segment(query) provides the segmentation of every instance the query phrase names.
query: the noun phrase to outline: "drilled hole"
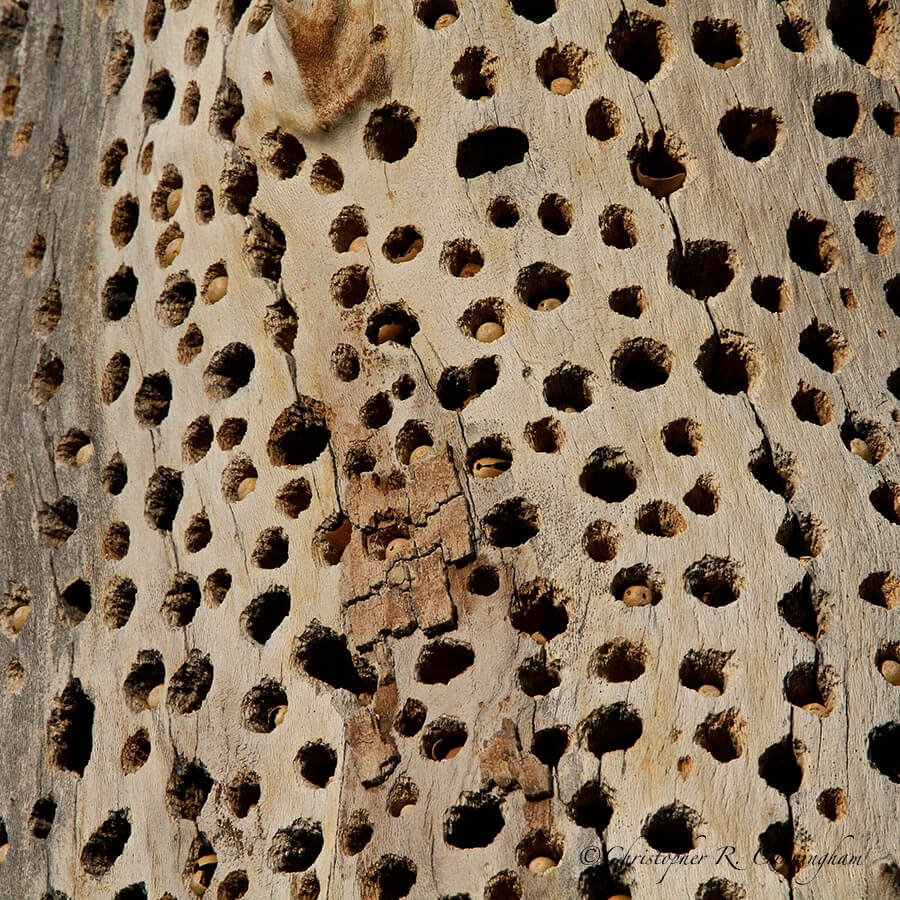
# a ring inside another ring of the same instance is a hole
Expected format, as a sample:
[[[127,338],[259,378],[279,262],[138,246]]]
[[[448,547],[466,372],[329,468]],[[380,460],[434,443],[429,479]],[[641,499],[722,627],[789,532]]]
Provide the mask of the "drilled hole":
[[[873,507],[886,519],[893,524],[900,524],[900,483],[885,481],[878,485],[869,495]]]
[[[618,16],[606,41],[606,49],[620,67],[630,72],[646,83],[652,80],[658,73],[664,61],[670,56],[674,49],[674,41],[668,28],[661,22],[638,11],[627,12],[623,10]]]
[[[136,661],[132,665],[128,674],[123,683],[123,691],[128,707],[134,711],[139,711],[150,708],[154,708],[159,704],[161,689],[165,679],[165,669],[161,654],[157,651],[141,650],[137,655]]]
[[[324,451],[330,439],[330,432],[326,423],[326,408],[322,402],[302,395],[299,400],[282,411],[271,428],[267,444],[267,453],[273,466],[290,466],[303,465],[312,462]]]
[[[609,447],[602,447],[594,451],[585,463],[579,478],[579,484],[582,490],[591,495],[610,503],[622,502],[636,490],[638,471],[622,450]]]
[[[878,771],[892,782],[900,785],[900,739],[900,722],[889,722],[874,728],[869,732],[867,740],[868,748],[867,755],[870,766]]]
[[[813,113],[815,126],[820,133],[832,138],[846,138],[853,134],[860,116],[859,100],[854,93],[847,91],[820,94],[816,97],[813,104]]]
[[[585,117],[585,126],[588,135],[602,142],[609,141],[621,134],[624,123],[621,111],[614,101],[601,97],[592,102],[588,108]]]
[[[488,513],[483,520],[489,542],[495,547],[510,547],[519,546],[534,537],[540,529],[541,519],[539,508],[524,498],[518,497],[497,503]]]
[[[571,203],[563,196],[554,193],[545,195],[540,202],[538,209],[538,217],[544,229],[555,235],[565,235],[570,231],[574,217],[574,211]]]
[[[591,657],[590,670],[599,677],[611,683],[631,682],[637,679],[645,672],[647,656],[647,652],[643,645],[622,638],[618,638],[600,646]]]
[[[836,672],[829,666],[821,665],[817,662],[800,663],[784,677],[784,693],[787,700],[792,704],[820,717],[827,717],[833,709],[837,700],[836,692],[837,682]]]
[[[703,436],[700,424],[691,418],[684,417],[672,421],[665,425],[660,433],[665,447],[668,452],[676,456],[694,456],[698,455],[703,445]]]
[[[546,579],[538,578],[519,587],[515,592],[509,606],[509,619],[513,627],[522,632],[533,637],[540,643],[545,643],[566,630],[569,620],[566,605],[569,599],[564,593]]]
[[[255,364],[255,358],[252,350],[246,344],[234,342],[227,345],[213,355],[203,374],[204,391],[211,399],[224,399],[230,397],[249,383],[251,373]]]
[[[802,54],[810,51],[818,45],[818,37],[815,27],[809,20],[787,12],[783,20],[778,24],[777,28],[780,40],[785,47],[793,52]]]
[[[469,575],[467,581],[467,590],[471,593],[481,596],[489,596],[495,593],[499,589],[500,581],[497,570],[494,566],[488,565],[480,565],[473,569]]]
[[[540,762],[549,767],[556,768],[569,746],[568,729],[564,726],[555,726],[535,731],[531,745],[531,752]]]
[[[498,59],[483,46],[467,48],[457,60],[451,71],[451,76],[454,87],[466,99],[477,100],[493,96],[496,89]]]
[[[780,741],[769,746],[760,756],[758,762],[759,776],[770,786],[786,797],[790,797],[799,790],[803,778],[806,747],[798,740],[787,736]]]
[[[203,27],[196,27],[190,32],[185,40],[184,51],[184,60],[186,64],[191,67],[198,67],[205,57],[209,41],[209,34],[207,29]]]
[[[211,687],[213,678],[213,667],[208,656],[204,655],[200,650],[192,649],[188,654],[186,660],[170,678],[166,693],[166,704],[183,716],[196,711],[201,707]]]
[[[189,365],[202,350],[204,341],[202,333],[195,323],[191,323],[177,343],[176,354],[178,362],[182,365]]]
[[[470,134],[459,142],[457,147],[456,162],[457,173],[461,178],[470,179],[489,173],[495,173],[506,167],[521,163],[529,150],[529,140],[524,132],[516,128],[503,126],[485,128]]]
[[[896,231],[889,221],[882,215],[867,210],[859,213],[854,220],[854,228],[857,238],[870,253],[883,257],[889,256],[895,245],[897,237]]]
[[[145,121],[149,124],[166,118],[171,108],[175,94],[175,86],[168,71],[162,68],[149,77],[142,99],[142,109]]]
[[[169,327],[176,327],[184,322],[189,315],[195,301],[197,292],[196,287],[188,272],[185,270],[168,276],[162,292],[156,302],[156,316],[161,323]]]
[[[189,81],[185,87],[182,100],[179,116],[179,121],[182,126],[190,126],[196,119],[198,114],[201,97],[199,87],[195,81]]]
[[[105,187],[112,187],[118,182],[122,171],[122,164],[128,153],[128,146],[125,140],[120,138],[112,142],[101,159],[98,176],[99,183]]]
[[[489,846],[499,834],[505,824],[499,800],[487,792],[472,792],[464,791],[460,797],[460,803],[449,808],[444,819],[443,828],[444,840],[448,845],[463,849],[469,849]]]
[[[228,808],[236,818],[243,819],[249,814],[250,809],[258,804],[261,795],[259,779],[255,772],[240,773],[234,776],[229,783],[225,785],[224,798]]]
[[[697,812],[679,802],[675,802],[658,810],[645,821],[641,833],[645,841],[654,849],[662,853],[684,854],[696,848],[702,819]]]
[[[787,232],[787,241],[791,259],[799,266],[805,270],[818,275],[825,274],[840,264],[842,258],[836,234],[830,223],[823,219],[818,219],[799,209],[793,214]]]
[[[257,643],[262,645],[266,644],[272,635],[289,613],[290,609],[290,596],[286,588],[279,586],[273,586],[252,600],[241,614],[241,626],[249,637]]]
[[[597,520],[586,527],[582,540],[582,546],[586,554],[594,561],[600,563],[608,562],[615,558],[618,550],[619,535],[614,526],[605,520]]]
[[[132,831],[127,809],[123,809],[111,813],[90,836],[82,848],[80,856],[81,865],[85,872],[95,877],[101,877],[107,873],[124,851]]]
[[[82,579],[76,579],[64,588],[59,596],[60,608],[65,619],[69,624],[77,625],[85,618],[92,608],[90,585]]]
[[[121,248],[127,245],[133,238],[139,220],[139,204],[135,195],[127,194],[118,199],[113,208],[110,225],[110,234],[115,248]]]
[[[721,69],[728,69],[740,62],[743,56],[743,30],[739,24],[731,20],[708,18],[695,22],[692,31],[692,42],[695,53],[709,66]]]
[[[718,762],[724,764],[735,760],[742,756],[746,748],[746,722],[735,707],[719,713],[710,713],[697,728],[694,735],[694,742],[707,751]]]
[[[526,439],[533,450],[540,453],[557,453],[562,445],[563,431],[558,421],[551,416],[526,424],[525,435]]]
[[[303,780],[318,788],[326,788],[337,768],[337,755],[333,748],[321,741],[305,743],[298,751],[294,760],[295,769]]]
[[[112,628],[120,628],[127,624],[136,602],[137,588],[131,579],[119,576],[115,576],[107,582],[101,604],[101,614],[105,624]]]
[[[407,698],[402,709],[398,712],[394,722],[394,727],[398,734],[405,737],[415,736],[421,729],[425,722],[427,715],[427,708],[423,703],[413,698]]]
[[[374,831],[371,821],[367,813],[362,810],[353,810],[340,832],[340,843],[343,853],[348,856],[354,856],[362,852],[371,841]]]
[[[590,381],[592,373],[580,366],[565,362],[553,370],[543,381],[543,393],[545,401],[548,405],[562,412],[583,412],[592,402],[592,395],[590,387]]]
[[[270,678],[264,678],[260,683],[249,690],[242,699],[241,706],[242,725],[246,730],[257,733],[271,733],[283,719],[288,705],[288,698],[281,684]]]
[[[165,595],[160,611],[168,627],[173,628],[185,627],[192,621],[201,600],[201,593],[199,585],[193,576],[184,572],[178,572],[174,577]]]
[[[646,291],[639,284],[615,289],[609,293],[608,301],[610,308],[618,314],[632,318],[639,318],[649,307]]]
[[[537,59],[536,66],[537,77],[546,88],[555,94],[566,95],[581,85],[588,52],[582,48],[570,42],[560,45],[557,41],[555,45],[546,48]]]
[[[335,159],[327,155],[321,155],[310,169],[310,184],[318,194],[326,195],[340,191],[344,184],[344,176],[340,166]]]
[[[759,354],[755,346],[742,335],[736,332],[726,330],[711,336],[701,347],[695,365],[707,386],[716,393],[731,395],[749,391],[761,373],[761,364]]]
[[[744,583],[740,568],[732,559],[707,555],[690,565],[684,572],[684,584],[687,591],[707,606],[718,608],[734,603],[739,599]]]
[[[634,247],[638,242],[639,237],[636,220],[632,211],[621,205],[615,204],[607,207],[601,215],[599,220],[601,237],[605,245],[620,249],[629,249]]]
[[[421,742],[422,754],[428,759],[440,761],[454,758],[465,744],[468,736],[467,728],[460,720],[447,716],[442,716],[431,723],[424,731]]]
[[[487,357],[476,360],[465,368],[450,366],[442,372],[436,390],[438,400],[445,409],[460,410],[482,394],[495,386],[499,376],[499,366],[496,357]]]
[[[900,112],[887,101],[881,101],[874,109],[872,115],[875,122],[884,133],[891,137],[896,137],[900,136]]]
[[[550,263],[537,262],[520,269],[516,282],[516,292],[519,299],[533,310],[548,311],[557,308],[569,298],[570,291],[569,284],[570,274]]]
[[[214,608],[220,606],[225,599],[231,587],[232,581],[231,575],[227,570],[220,568],[210,573],[205,580],[203,590],[203,597],[205,602],[210,606]]]
[[[488,216],[492,225],[499,228],[510,228],[515,226],[519,221],[520,215],[518,207],[514,201],[508,196],[503,195],[493,198],[488,207]]]
[[[727,148],[735,155],[752,162],[756,162],[770,155],[775,150],[780,138],[783,121],[771,108],[736,107],[727,111],[719,121],[719,132]]]
[[[669,379],[672,363],[672,353],[665,345],[649,338],[636,338],[624,342],[613,354],[611,362],[612,377],[616,382],[636,391],[646,390],[663,384]]]
[[[400,303],[393,303],[381,307],[371,314],[368,319],[365,331],[366,336],[370,343],[377,345],[392,343],[409,348],[413,337],[420,331],[418,321],[414,315]]]
[[[260,149],[268,169],[281,179],[290,179],[299,173],[306,158],[305,150],[299,140],[293,135],[278,128],[263,135],[260,141]]]
[[[679,510],[672,504],[665,501],[655,500],[642,505],[637,512],[635,527],[639,533],[660,537],[675,537],[687,528],[687,524]]]
[[[419,118],[409,107],[393,102],[372,112],[364,129],[363,138],[364,148],[369,159],[375,159],[390,163],[396,162],[405,157],[416,142]]]
[[[231,79],[224,77],[218,89],[210,108],[209,121],[209,131],[212,136],[228,141],[233,141],[235,132],[238,124],[244,114],[244,108],[241,91]],[[192,83],[196,92],[195,104],[199,105],[199,91],[194,81]]]
[[[717,697],[724,693],[726,686],[724,667],[732,657],[733,652],[709,650],[690,650],[683,658],[679,666],[679,681],[685,687],[707,697]]]
[[[833,402],[825,391],[813,387],[801,380],[798,384],[798,388],[792,400],[792,404],[798,417],[804,421],[821,426],[831,423],[835,411]]]
[[[190,464],[195,463],[204,458],[212,445],[213,435],[212,426],[208,416],[201,416],[189,423],[185,431],[181,441],[182,458],[184,462]]]
[[[247,420],[237,417],[229,417],[224,419],[216,433],[216,440],[220,448],[224,451],[229,451],[241,444],[246,434],[247,428]]]
[[[121,750],[119,762],[121,770],[126,776],[135,773],[146,763],[151,751],[151,744],[148,732],[146,728],[141,727],[126,739]]]
[[[662,198],[670,195],[682,187],[687,177],[687,164],[689,156],[684,144],[676,135],[659,130],[649,137],[645,134],[639,135],[628,155],[634,180],[657,198]]]
[[[81,777],[91,757],[93,746],[93,727],[95,706],[83,690],[79,679],[73,677],[59,695],[55,697],[46,726],[46,744],[49,764],[54,768],[77,773]]]
[[[640,717],[635,709],[623,701],[607,706],[601,707],[591,712],[579,726],[579,733],[582,744],[600,760],[604,754],[628,749],[634,745],[641,736],[643,727]]]

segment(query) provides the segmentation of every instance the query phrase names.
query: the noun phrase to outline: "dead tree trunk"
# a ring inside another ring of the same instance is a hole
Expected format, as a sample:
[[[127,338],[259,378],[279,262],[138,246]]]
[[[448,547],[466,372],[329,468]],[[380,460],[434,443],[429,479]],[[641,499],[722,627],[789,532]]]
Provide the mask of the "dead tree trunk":
[[[577,0],[68,0],[2,0],[0,15],[3,253],[2,508],[0,896],[33,900],[217,897],[373,900],[581,900],[900,899],[897,822],[900,811],[900,468],[900,282],[897,259],[900,14],[892,0],[585,3]]]

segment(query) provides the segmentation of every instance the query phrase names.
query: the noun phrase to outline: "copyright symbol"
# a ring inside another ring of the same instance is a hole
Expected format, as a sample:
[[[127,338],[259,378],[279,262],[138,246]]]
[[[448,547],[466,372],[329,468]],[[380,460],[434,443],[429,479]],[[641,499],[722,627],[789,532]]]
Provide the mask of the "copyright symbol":
[[[601,861],[601,850],[599,847],[591,845],[583,849],[580,854],[580,860],[583,865],[593,865]]]

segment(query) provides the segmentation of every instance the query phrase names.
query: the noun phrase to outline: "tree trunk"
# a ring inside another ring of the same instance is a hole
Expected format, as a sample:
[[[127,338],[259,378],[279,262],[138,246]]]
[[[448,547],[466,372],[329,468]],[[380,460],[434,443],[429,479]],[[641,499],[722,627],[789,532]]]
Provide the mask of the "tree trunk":
[[[592,4],[568,0],[71,0],[63,4],[2,0],[0,16],[3,259],[2,510],[0,896],[30,900],[190,897],[395,900],[855,898],[899,900],[900,608],[900,277],[897,266],[900,11],[883,1]]]

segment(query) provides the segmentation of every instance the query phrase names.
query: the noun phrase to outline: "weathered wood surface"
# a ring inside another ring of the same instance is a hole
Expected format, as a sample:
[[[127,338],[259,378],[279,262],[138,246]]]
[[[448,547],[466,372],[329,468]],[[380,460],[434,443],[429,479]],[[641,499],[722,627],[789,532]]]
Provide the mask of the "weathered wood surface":
[[[546,0],[382,4],[341,0],[74,1],[59,7],[4,1],[0,23],[3,93],[1,200],[5,215],[2,417],[2,705],[0,897],[188,897],[201,878],[214,897],[443,898],[899,898],[900,711],[890,663],[900,661],[899,283],[897,261],[900,14],[893,3],[637,2],[626,7]],[[695,845],[695,864],[616,866],[617,846],[648,855]],[[804,857],[840,847],[864,864],[819,866]],[[638,182],[640,174],[677,175],[663,199]],[[503,324],[496,342],[474,339],[484,321]],[[659,132],[667,153],[640,155]],[[741,871],[716,857],[729,844]]]

